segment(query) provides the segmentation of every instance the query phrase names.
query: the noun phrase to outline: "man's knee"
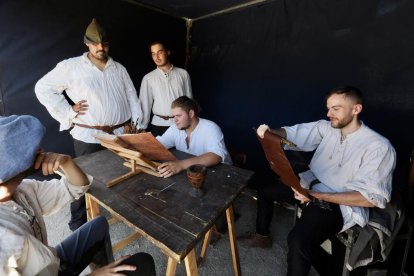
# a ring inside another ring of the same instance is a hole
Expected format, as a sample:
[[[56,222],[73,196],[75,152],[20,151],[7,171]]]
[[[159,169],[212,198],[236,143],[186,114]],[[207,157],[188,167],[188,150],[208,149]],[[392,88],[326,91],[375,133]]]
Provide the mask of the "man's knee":
[[[92,227],[93,228],[100,229],[105,232],[108,231],[109,231],[109,226],[108,222],[106,218],[102,216],[99,216],[87,223],[91,223]]]

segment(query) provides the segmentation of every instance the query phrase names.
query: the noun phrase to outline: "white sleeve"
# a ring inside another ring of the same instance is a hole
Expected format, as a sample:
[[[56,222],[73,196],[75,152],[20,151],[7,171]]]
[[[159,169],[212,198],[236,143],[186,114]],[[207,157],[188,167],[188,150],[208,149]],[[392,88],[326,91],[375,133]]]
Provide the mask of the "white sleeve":
[[[89,185],[83,186],[77,186],[70,184],[67,180],[65,176],[60,179],[54,179],[47,181],[39,181],[32,179],[24,179],[21,184],[19,188],[25,191],[25,193],[29,193],[36,196],[39,205],[42,211],[42,215],[49,215],[55,213],[68,203],[81,197],[89,188],[93,180],[93,176],[87,175],[89,181]]]
[[[224,136],[219,126],[215,124],[212,124],[209,128],[208,138],[206,139],[205,140],[205,146],[206,152],[211,152],[221,157],[221,161],[222,163],[226,161],[226,158],[228,154],[227,148],[226,148],[224,140]]]
[[[150,87],[148,77],[144,76],[141,83],[140,92],[139,98],[140,98],[142,105],[143,118],[142,123],[142,127],[140,128],[146,129],[148,126],[150,119],[152,107],[154,99],[153,98],[153,94]]]
[[[362,162],[358,170],[355,174],[351,181],[346,184],[348,189],[360,192],[366,199],[379,208],[385,208],[387,202],[389,202],[391,198],[392,184],[392,175],[394,170],[396,157],[395,151],[391,145],[385,145],[383,144],[379,145],[374,143],[369,146],[373,150],[368,150],[366,156],[362,157]]]
[[[187,71],[186,72],[185,84],[184,91],[184,95],[185,95],[190,98],[193,98],[191,82],[191,79]]]
[[[328,126],[327,124],[328,122],[324,120],[314,122],[299,124],[292,126],[287,127],[283,127],[285,130],[287,135],[287,139],[297,145],[297,148],[286,148],[290,150],[312,151],[316,149],[321,142],[323,138]]]
[[[123,68],[123,76],[126,94],[130,108],[131,112],[131,121],[140,128],[142,127],[143,114],[141,106],[140,100],[138,99],[137,92],[130,77],[125,68]]]
[[[176,146],[175,143],[175,136],[174,125],[172,125],[166,130],[162,136],[157,136],[156,139],[168,149],[169,149]]]
[[[60,131],[68,129],[72,126],[72,120],[76,117],[77,113],[73,111],[71,105],[67,101],[62,93],[68,88],[68,82],[67,78],[68,72],[64,62],[60,62],[54,69],[48,73],[37,82],[35,86],[35,92],[38,99],[40,103],[44,105],[52,117],[57,120],[60,124]]]

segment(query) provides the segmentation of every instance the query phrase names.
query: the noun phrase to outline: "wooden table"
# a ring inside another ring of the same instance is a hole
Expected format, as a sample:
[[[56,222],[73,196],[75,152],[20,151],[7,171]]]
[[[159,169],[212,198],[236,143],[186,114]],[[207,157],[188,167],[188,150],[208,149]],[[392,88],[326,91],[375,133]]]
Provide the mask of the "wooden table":
[[[86,196],[88,221],[99,215],[99,205],[110,212],[112,216],[136,230],[135,234],[115,245],[113,249],[118,250],[138,237],[143,236],[157,246],[169,257],[167,267],[166,275],[175,275],[176,264],[184,260],[186,268],[187,275],[198,275],[197,262],[195,252],[195,246],[200,239],[204,238],[200,259],[205,257],[213,226],[220,214],[226,212],[234,271],[235,275],[241,275],[233,216],[232,203],[247,184],[254,172],[249,171],[232,166],[221,164],[208,169],[207,177],[204,186],[204,196],[200,198],[189,197],[190,185],[184,172],[168,178],[161,178],[143,173],[138,174],[111,188],[107,188],[104,183],[130,170],[122,165],[124,160],[115,154],[107,150],[106,150],[76,158],[77,164],[87,173],[94,177],[94,181]],[[169,187],[157,195],[145,193],[150,189],[162,190]],[[187,157],[185,153],[174,151],[175,156],[179,159]]]

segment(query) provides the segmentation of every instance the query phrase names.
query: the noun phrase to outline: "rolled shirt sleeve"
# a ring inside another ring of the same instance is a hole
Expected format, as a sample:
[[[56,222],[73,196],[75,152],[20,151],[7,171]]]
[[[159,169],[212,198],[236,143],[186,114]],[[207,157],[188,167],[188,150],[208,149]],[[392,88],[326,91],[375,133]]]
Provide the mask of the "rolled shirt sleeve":
[[[69,74],[69,69],[67,63],[64,61],[57,64],[57,66],[38,81],[35,86],[35,93],[38,99],[46,108],[53,118],[60,123],[60,131],[69,129],[72,125],[72,120],[76,117],[77,113],[73,111],[72,106],[68,103],[63,94],[64,91],[69,87],[67,75]]]
[[[77,199],[83,195],[89,188],[93,181],[93,176],[87,175],[89,182],[89,184],[85,186],[79,186],[73,185],[68,182],[66,177],[62,177],[61,179],[54,179],[47,181],[38,181],[31,179],[24,179],[21,184],[19,188],[30,194],[36,195],[38,203],[42,211],[42,215],[49,215],[54,213],[60,210],[64,206],[68,203],[73,201]]]
[[[367,161],[366,162],[362,162],[359,170],[355,174],[354,178],[350,181],[347,184],[348,189],[360,192],[367,200],[377,207],[381,208],[385,208],[387,203],[391,200],[392,182],[392,175],[395,165],[394,161],[396,156],[394,149],[391,147],[385,147],[381,144],[375,146],[375,148],[369,151],[366,156],[362,159]]]
[[[127,99],[130,106],[132,123],[138,128],[143,128],[143,113],[141,103],[138,97],[137,92],[129,75],[124,67],[121,68],[123,68],[122,73],[125,85],[125,90]]]

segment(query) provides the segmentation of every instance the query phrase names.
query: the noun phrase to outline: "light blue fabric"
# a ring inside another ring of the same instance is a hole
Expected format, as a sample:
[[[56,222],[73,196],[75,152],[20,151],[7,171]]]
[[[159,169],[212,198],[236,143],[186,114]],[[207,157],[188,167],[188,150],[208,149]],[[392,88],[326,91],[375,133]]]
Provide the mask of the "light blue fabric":
[[[0,184],[12,178],[18,174],[30,168],[33,164],[42,139],[45,132],[45,128],[37,118],[29,115],[22,115],[20,116],[14,115],[6,117],[0,116]]]

